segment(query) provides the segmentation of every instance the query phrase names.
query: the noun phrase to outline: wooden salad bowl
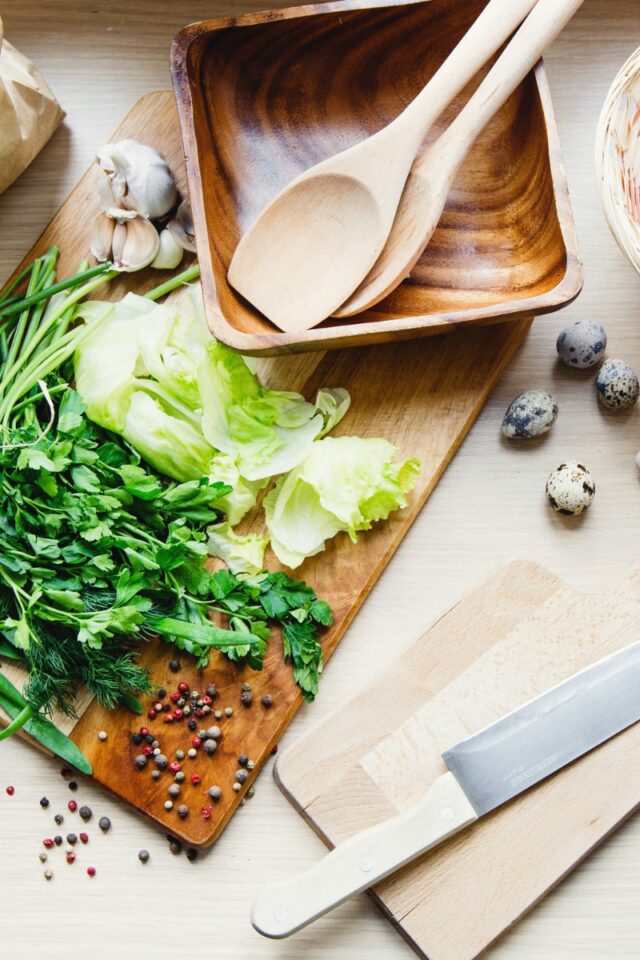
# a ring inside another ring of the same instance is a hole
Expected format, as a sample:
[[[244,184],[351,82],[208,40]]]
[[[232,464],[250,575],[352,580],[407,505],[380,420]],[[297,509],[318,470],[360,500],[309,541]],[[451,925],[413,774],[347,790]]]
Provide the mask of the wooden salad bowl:
[[[376,343],[448,332],[464,324],[480,324],[555,310],[574,299],[582,287],[582,273],[552,104],[543,64],[539,63],[483,132],[458,175],[433,238],[408,279],[378,305],[348,320],[328,319],[315,328],[296,334],[282,333],[229,286],[226,273],[239,238],[266,205],[290,180],[312,165],[370,135],[392,120],[427,82],[482,9],[487,0],[411,2],[364,0],[342,1],[199,22],[183,29],[173,42],[172,71],[183,138],[208,321],[215,337],[246,354],[265,355]],[[434,140],[471,95],[477,80],[446,111],[427,139]]]

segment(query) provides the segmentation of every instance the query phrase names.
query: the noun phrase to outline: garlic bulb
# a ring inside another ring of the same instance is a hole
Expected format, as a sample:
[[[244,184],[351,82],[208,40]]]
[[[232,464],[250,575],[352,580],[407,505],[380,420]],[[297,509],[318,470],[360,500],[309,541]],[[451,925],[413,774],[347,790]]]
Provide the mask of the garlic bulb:
[[[193,224],[191,209],[188,201],[186,199],[181,202],[173,219],[167,224],[167,228],[181,247],[189,252],[196,253],[195,238],[195,232]]]
[[[157,254],[151,265],[154,269],[174,269],[179,265],[184,255],[184,251],[169,230],[165,228],[159,235],[159,249]]]
[[[147,145],[129,139],[104,145],[97,152],[98,163],[109,179],[112,192],[117,204],[140,214],[149,219],[161,218],[171,211],[177,200],[177,189],[170,170],[166,162],[155,149]]]
[[[149,219],[134,211],[111,208],[98,216],[95,223],[91,253],[99,262],[112,261],[115,268],[123,272],[133,272],[151,264],[158,252],[160,244],[158,233]]]

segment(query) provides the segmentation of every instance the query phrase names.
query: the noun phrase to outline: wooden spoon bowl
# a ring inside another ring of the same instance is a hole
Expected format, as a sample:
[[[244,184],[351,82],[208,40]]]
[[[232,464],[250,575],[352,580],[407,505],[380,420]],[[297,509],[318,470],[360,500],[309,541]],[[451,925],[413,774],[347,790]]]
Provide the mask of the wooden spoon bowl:
[[[432,0],[428,3],[367,4],[360,0],[332,3],[205,22],[185,28],[173,43],[172,68],[182,128],[208,320],[215,337],[246,353],[260,355],[407,339],[451,330],[462,324],[483,323],[556,309],[576,297],[583,281],[551,103],[542,63],[530,74],[482,134],[456,178],[439,225],[410,278],[377,306],[349,320],[329,320],[302,334],[282,334],[228,285],[226,274],[239,237],[282,188],[306,168],[373,133],[392,120],[423,87],[483,8],[486,0]],[[468,88],[435,125],[430,138],[436,137],[473,92]]]

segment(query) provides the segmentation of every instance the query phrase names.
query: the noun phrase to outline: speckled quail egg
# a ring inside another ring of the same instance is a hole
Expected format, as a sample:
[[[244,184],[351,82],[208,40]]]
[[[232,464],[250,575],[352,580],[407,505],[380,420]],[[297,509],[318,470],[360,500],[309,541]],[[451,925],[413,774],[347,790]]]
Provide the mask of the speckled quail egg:
[[[602,360],[607,342],[607,336],[604,328],[601,324],[588,320],[578,320],[564,328],[558,337],[556,345],[557,352],[564,365],[578,369],[586,369],[594,366]]]
[[[624,410],[630,408],[637,402],[640,391],[640,384],[636,373],[630,365],[620,359],[610,359],[604,363],[598,373],[596,381],[596,387],[599,401],[606,407],[613,410]]]
[[[506,412],[502,424],[502,434],[508,439],[531,439],[545,434],[554,423],[558,413],[558,406],[554,398],[547,391],[540,389],[530,389],[517,396],[511,403]]]
[[[546,486],[547,499],[554,510],[561,514],[569,516],[575,516],[580,514],[591,505],[595,494],[595,484],[587,468],[576,462],[570,461],[562,464],[550,474]]]

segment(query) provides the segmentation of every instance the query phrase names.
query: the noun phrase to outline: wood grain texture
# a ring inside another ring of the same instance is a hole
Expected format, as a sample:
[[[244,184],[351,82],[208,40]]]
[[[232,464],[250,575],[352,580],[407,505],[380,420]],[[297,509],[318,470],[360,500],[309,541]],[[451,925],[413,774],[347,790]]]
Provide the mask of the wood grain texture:
[[[315,354],[315,367],[304,365],[302,379],[295,364],[287,371],[276,361],[263,361],[263,377],[277,381],[280,389],[298,389],[312,397],[321,386],[340,385],[351,391],[352,406],[336,433],[369,436],[392,436],[401,456],[418,456],[425,466],[407,508],[353,544],[345,534],[332,541],[325,552],[305,563],[298,571],[332,607],[335,622],[322,639],[327,660],[439,478],[505,366],[526,335],[531,319],[521,318],[513,323],[494,326],[490,331],[470,330],[420,346],[398,343],[381,348]],[[282,661],[281,637],[273,635],[261,674],[241,669],[220,655],[211,658],[208,669],[198,674],[183,656],[181,678],[200,691],[213,680],[220,691],[216,706],[234,708],[234,717],[221,719],[222,742],[214,757],[188,763],[186,771],[199,773],[203,784],[193,788],[186,779],[181,798],[192,810],[184,822],[164,806],[169,775],[155,784],[147,771],[137,772],[132,764],[138,751],[130,736],[142,722],[124,710],[113,713],[92,702],[77,724],[63,724],[92,762],[95,780],[192,845],[209,845],[219,836],[302,701],[288,665]],[[93,165],[26,258],[27,262],[54,242],[62,249],[60,276],[70,273],[88,248],[98,204],[96,184],[102,173]],[[114,134],[114,139],[133,137],[149,143],[166,155],[184,190],[184,172],[180,159],[180,139],[172,93],[157,93],[141,99]],[[176,680],[169,672],[170,649],[163,643],[151,645],[142,658],[155,685],[174,689]],[[168,757],[190,745],[186,724],[164,725],[160,719],[148,723]],[[121,280],[100,294],[109,299],[119,298],[127,288],[141,292],[158,282],[158,273],[150,269]],[[257,764],[241,793],[232,792],[238,754],[245,753]],[[220,785],[224,791],[209,820],[199,815],[207,786]],[[254,704],[250,710],[241,707],[239,697],[243,681],[251,681]],[[259,702],[263,693],[272,694],[274,706],[266,711]],[[98,730],[109,731],[108,744],[97,741]],[[260,513],[248,526],[264,525]],[[273,556],[266,558],[270,569],[275,565]]]
[[[408,811],[446,770],[441,752],[604,656],[637,640],[640,617],[640,567],[606,593],[583,596],[537,565],[517,561],[488,578],[400,655],[414,667],[399,683],[392,668],[281,756],[275,774],[284,792],[331,847],[394,814]],[[429,960],[472,960],[534,905],[640,804],[638,785],[640,726],[635,726],[374,887],[373,896],[415,951]],[[338,745],[332,757],[326,747],[331,731],[339,728],[349,745],[348,754]],[[321,763],[312,770],[300,760],[321,751],[333,774],[328,782]],[[370,717],[370,703],[376,703],[376,718]],[[434,676],[434,664],[443,665],[439,675]],[[398,703],[405,717],[398,724]]]
[[[441,480],[335,652],[314,705],[301,707],[279,745],[285,748],[396,660],[399,649],[497,565],[517,556],[540,561],[577,589],[597,592],[638,563],[640,527],[638,475],[632,461],[639,447],[640,407],[619,418],[601,412],[590,379],[556,364],[554,343],[561,328],[573,319],[592,319],[606,324],[611,352],[640,369],[638,314],[640,280],[609,235],[592,168],[597,117],[615,73],[638,45],[640,15],[637,0],[588,0],[545,57],[587,280],[583,294],[566,311],[536,321]],[[37,802],[46,793],[55,813],[70,799],[57,764],[17,740],[2,744],[0,759],[0,863],[4,877],[0,940],[11,960],[30,960],[38,949],[51,960],[89,953],[93,960],[144,960],[160,952],[162,939],[195,939],[222,960],[409,960],[416,955],[364,893],[287,943],[269,942],[252,931],[248,918],[252,898],[270,879],[294,874],[317,862],[326,848],[283,797],[270,775],[273,757],[257,781],[255,797],[238,811],[214,846],[194,864],[170,854],[164,837],[150,822],[91,782],[82,783],[78,797],[114,824],[106,837],[90,824],[91,843],[68,868],[60,851],[49,859],[56,878],[46,885],[37,856],[41,838],[55,826]],[[5,278],[24,255],[128,109],[147,91],[169,87],[167,58],[171,38],[189,21],[261,10],[265,0],[107,0],[83,5],[75,0],[3,0],[2,15],[7,35],[44,73],[67,112],[67,120],[33,164],[0,199],[0,270]],[[494,960],[637,960],[640,950],[640,815],[636,815],[486,952]],[[521,390],[538,385],[554,392],[561,410],[548,437],[528,448],[501,441],[498,427],[507,405]],[[587,463],[599,487],[592,509],[579,521],[566,521],[547,510],[543,486],[550,470],[569,457]],[[277,361],[301,376],[317,362],[314,356],[297,355]],[[330,754],[343,739],[341,730],[332,732],[322,750]],[[144,868],[135,857],[141,846],[151,851],[151,862]],[[90,882],[83,872],[88,862],[97,866],[98,876]],[[404,705],[397,701],[391,724],[401,723]],[[17,788],[12,799],[3,793],[9,781]],[[378,704],[367,705],[374,725]],[[435,679],[444,665],[435,663]]]
[[[183,31],[173,44],[172,66],[186,152],[209,323],[216,336],[244,352],[267,355],[279,351],[310,350],[414,338],[500,318],[555,309],[579,293],[581,273],[552,105],[542,64],[528,76],[482,134],[455,181],[438,228],[407,282],[374,308],[347,322],[329,319],[304,335],[280,333],[227,284],[227,271],[240,236],[263,209],[297,174],[385,126],[416,96],[482,10],[486,0],[380,4],[377,0],[344,0],[340,2],[194,24]],[[472,93],[472,84],[434,124],[425,143],[432,142]]]

